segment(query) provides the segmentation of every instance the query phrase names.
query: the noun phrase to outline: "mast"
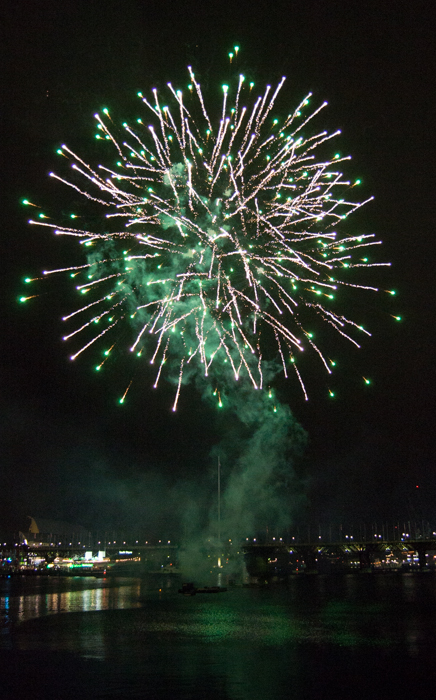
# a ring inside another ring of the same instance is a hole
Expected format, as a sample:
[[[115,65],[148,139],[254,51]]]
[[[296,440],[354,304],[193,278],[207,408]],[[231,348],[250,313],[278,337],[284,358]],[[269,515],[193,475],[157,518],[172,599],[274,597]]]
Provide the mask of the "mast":
[[[221,538],[220,515],[220,459],[218,455],[217,476],[217,492],[218,514],[218,526],[217,530],[219,551],[218,556],[218,560],[217,562],[218,568],[221,568],[221,558],[220,554],[221,546]]]
[[[218,541],[220,542],[221,538],[220,527],[220,459],[218,456],[218,477],[217,481],[218,485]]]

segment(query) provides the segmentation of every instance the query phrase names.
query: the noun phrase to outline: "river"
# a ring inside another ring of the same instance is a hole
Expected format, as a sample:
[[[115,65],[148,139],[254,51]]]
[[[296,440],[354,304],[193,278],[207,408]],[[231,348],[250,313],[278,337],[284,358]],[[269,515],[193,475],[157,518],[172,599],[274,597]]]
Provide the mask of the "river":
[[[20,577],[0,580],[0,610],[9,630],[0,637],[0,700],[91,698],[129,698],[189,700],[350,699],[430,698],[436,696],[436,574],[427,573],[416,574],[294,575],[287,584],[266,589],[233,587],[224,593],[183,596],[177,592],[181,582],[177,577],[119,578],[96,579],[92,578]]]

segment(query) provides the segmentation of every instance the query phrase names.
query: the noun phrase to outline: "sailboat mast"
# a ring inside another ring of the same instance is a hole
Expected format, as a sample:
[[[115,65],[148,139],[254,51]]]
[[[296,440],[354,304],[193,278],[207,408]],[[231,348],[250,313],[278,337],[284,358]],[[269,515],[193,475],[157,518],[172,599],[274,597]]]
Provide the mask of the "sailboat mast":
[[[217,475],[218,499],[218,543],[219,551],[217,564],[219,569],[221,567],[221,535],[220,512],[220,459],[218,455]]]
[[[218,541],[219,543],[221,538],[220,525],[220,459],[218,456],[218,509]]]

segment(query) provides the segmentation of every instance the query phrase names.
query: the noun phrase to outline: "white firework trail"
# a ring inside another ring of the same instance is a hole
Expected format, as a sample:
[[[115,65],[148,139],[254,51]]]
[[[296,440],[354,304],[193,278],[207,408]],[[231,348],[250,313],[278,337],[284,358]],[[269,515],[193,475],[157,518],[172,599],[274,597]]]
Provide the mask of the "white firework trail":
[[[82,312],[91,316],[66,337],[85,336],[73,359],[110,331],[120,345],[128,334],[127,348],[160,363],[155,387],[165,363],[172,359],[177,371],[176,409],[185,370],[195,362],[206,377],[212,364],[225,363],[236,379],[245,374],[256,388],[263,387],[264,360],[277,359],[284,372],[294,370],[307,400],[307,392],[297,363],[302,350],[313,350],[330,374],[329,362],[306,326],[308,317],[326,323],[357,346],[358,342],[342,329],[362,331],[362,326],[338,313],[333,306],[338,285],[377,291],[375,287],[349,283],[349,268],[389,265],[369,262],[360,249],[379,243],[372,235],[350,235],[343,220],[366,202],[347,201],[358,182],[347,181],[338,169],[348,157],[315,158],[318,149],[325,153],[329,140],[341,132],[306,132],[326,102],[305,117],[311,93],[281,122],[272,115],[285,79],[273,91],[269,84],[258,98],[240,75],[235,87],[224,85],[219,120],[210,117],[202,90],[189,66],[190,83],[186,96],[169,83],[166,96],[152,89],[150,99],[139,93],[148,117],[117,127],[107,110],[95,115],[98,139],[108,141],[119,157],[115,165],[92,167],[65,145],[58,152],[71,161],[72,178],[51,175],[91,202],[100,220],[96,227],[52,224],[44,214],[30,223],[51,227],[56,235],[77,237],[86,248],[88,264],[45,271],[43,275],[66,272],[79,277],[78,293],[94,295],[94,300],[66,315],[64,321]],[[86,335],[97,324],[106,324],[90,337]],[[123,327],[122,341],[116,339]]]

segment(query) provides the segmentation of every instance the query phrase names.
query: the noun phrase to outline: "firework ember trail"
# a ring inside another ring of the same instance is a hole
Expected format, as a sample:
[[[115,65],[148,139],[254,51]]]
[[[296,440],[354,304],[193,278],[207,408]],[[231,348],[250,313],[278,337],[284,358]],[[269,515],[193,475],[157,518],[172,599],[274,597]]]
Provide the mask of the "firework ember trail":
[[[349,158],[332,153],[330,141],[339,134],[317,129],[319,114],[326,104],[309,109],[310,94],[291,112],[279,120],[274,114],[285,77],[275,86],[268,85],[259,92],[240,75],[233,84],[222,86],[222,104],[214,117],[192,69],[188,67],[190,83],[183,93],[169,83],[164,91],[151,90],[147,95],[138,92],[145,114],[133,123],[118,124],[106,108],[95,115],[97,136],[107,157],[106,165],[91,166],[64,144],[57,152],[72,166],[69,176],[50,175],[73,190],[75,198],[81,198],[90,214],[68,214],[56,225],[43,212],[30,223],[52,228],[56,235],[76,238],[86,254],[81,264],[43,272],[46,277],[55,273],[70,274],[85,301],[62,319],[75,325],[63,337],[75,344],[71,360],[101,341],[99,370],[115,350],[130,351],[156,365],[155,387],[168,366],[177,367],[175,410],[187,370],[209,377],[216,362],[237,380],[242,376],[260,390],[265,384],[265,365],[277,360],[286,376],[294,372],[306,400],[307,393],[298,360],[310,351],[328,374],[334,364],[316,341],[313,325],[327,325],[357,347],[363,334],[371,334],[339,309],[341,286],[377,291],[376,287],[353,283],[353,269],[390,264],[368,261],[367,249],[380,243],[372,233],[349,233],[345,219],[366,202],[356,203],[353,196],[359,181],[348,181],[340,169]]]

